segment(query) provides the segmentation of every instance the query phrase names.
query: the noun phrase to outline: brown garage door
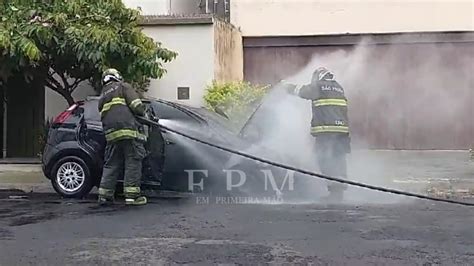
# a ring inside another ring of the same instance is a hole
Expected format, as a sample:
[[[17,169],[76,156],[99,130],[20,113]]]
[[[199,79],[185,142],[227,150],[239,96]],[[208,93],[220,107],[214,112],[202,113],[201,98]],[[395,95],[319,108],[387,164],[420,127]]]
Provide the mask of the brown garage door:
[[[339,82],[345,87],[350,104],[349,108],[353,141],[356,146],[377,149],[467,149],[474,141],[474,38],[472,33],[433,33],[429,34],[389,35],[371,36],[370,40],[360,35],[297,37],[254,37],[244,39],[244,71],[246,80],[257,83],[272,84],[280,80],[293,76],[309,65],[311,69],[319,65],[326,65],[335,72]]]

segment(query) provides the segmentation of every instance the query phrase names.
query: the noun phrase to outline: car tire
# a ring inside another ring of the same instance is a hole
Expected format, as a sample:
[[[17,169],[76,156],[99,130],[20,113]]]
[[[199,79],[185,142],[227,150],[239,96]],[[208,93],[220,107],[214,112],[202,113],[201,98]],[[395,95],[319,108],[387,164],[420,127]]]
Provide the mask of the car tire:
[[[74,156],[67,156],[58,161],[53,168],[51,178],[52,185],[55,191],[62,196],[68,198],[83,198],[89,193],[94,185],[94,181],[91,175],[91,171],[85,162],[81,158]]]

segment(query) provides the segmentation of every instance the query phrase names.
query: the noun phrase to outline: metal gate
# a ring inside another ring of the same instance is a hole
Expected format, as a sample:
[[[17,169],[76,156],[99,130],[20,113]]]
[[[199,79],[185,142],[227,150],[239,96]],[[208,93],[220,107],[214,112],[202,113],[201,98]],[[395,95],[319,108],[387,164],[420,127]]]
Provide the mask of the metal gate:
[[[417,33],[404,35],[386,34],[367,36],[357,35],[281,37],[252,37],[244,39],[244,71],[245,79],[252,82],[264,84],[271,84],[296,74],[308,64],[320,61],[332,69],[339,76],[338,80],[345,88],[349,103],[349,111],[353,143],[359,147],[375,149],[468,149],[474,141],[474,33]]]

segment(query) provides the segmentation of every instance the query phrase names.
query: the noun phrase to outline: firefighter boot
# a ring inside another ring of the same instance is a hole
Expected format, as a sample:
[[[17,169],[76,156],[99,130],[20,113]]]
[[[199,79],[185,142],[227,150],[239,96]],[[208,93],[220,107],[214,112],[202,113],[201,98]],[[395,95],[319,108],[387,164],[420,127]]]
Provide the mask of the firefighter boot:
[[[99,187],[99,191],[98,202],[99,206],[109,206],[114,204],[114,192],[115,191],[106,189],[100,188]]]
[[[147,198],[144,196],[140,196],[141,192],[140,187],[124,187],[125,200],[125,204],[127,205],[136,206],[143,205],[147,204]]]
[[[127,205],[138,206],[147,204],[147,198],[144,196],[138,196],[140,197],[132,198],[126,198],[125,200],[125,204]]]

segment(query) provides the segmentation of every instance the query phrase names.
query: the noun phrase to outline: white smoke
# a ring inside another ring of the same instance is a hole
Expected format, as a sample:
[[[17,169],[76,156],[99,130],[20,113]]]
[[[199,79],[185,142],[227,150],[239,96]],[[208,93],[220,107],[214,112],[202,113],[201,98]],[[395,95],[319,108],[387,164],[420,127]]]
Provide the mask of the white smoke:
[[[462,127],[470,124],[462,121],[456,121],[456,115],[471,110],[466,104],[472,102],[474,53],[468,49],[465,57],[459,56],[459,47],[449,44],[435,44],[419,46],[412,44],[414,50],[406,49],[408,44],[399,46],[377,47],[369,44],[370,40],[365,40],[352,49],[341,50],[317,55],[302,69],[297,73],[284,79],[289,82],[299,84],[309,84],[314,70],[323,65],[334,73],[337,81],[344,87],[349,103],[349,120],[354,121],[369,121],[364,128],[356,124],[351,124],[351,128],[357,128],[362,135],[353,135],[353,153],[348,156],[348,175],[350,179],[383,186],[394,187],[393,179],[402,179],[411,176],[410,167],[397,165],[392,161],[386,161],[376,153],[359,151],[377,147],[392,148],[416,147],[431,148],[430,143],[436,143],[433,138],[444,141],[463,131]],[[256,114],[256,123],[264,129],[261,144],[270,147],[291,160],[291,164],[305,169],[318,171],[313,138],[309,134],[309,125],[311,117],[311,102],[286,94],[277,84],[266,100],[267,104]],[[398,202],[404,199],[396,196],[350,187],[345,196],[349,202],[366,202],[371,203]],[[321,196],[313,194],[324,193],[324,182],[316,181],[311,183],[309,191],[315,191],[306,195],[309,202]],[[373,132],[382,128],[389,134],[380,139]],[[441,123],[455,126],[450,130],[445,128],[442,132],[437,123]],[[447,55],[456,55],[457,61],[453,63]],[[429,136],[418,136],[421,131],[434,134]],[[405,143],[406,139],[417,140],[417,143]],[[401,43],[403,39],[394,39],[393,42]],[[443,147],[440,143],[432,148]]]

